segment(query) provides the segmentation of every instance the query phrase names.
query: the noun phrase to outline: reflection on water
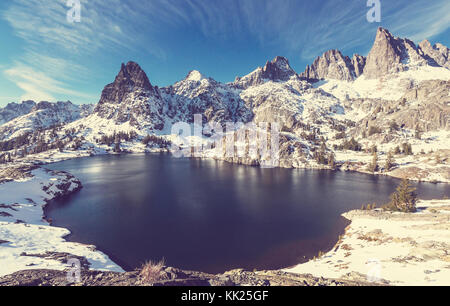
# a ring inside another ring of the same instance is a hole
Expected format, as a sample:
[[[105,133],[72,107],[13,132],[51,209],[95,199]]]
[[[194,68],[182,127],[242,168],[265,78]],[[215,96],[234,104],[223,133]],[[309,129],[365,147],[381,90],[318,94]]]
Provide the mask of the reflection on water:
[[[391,178],[352,173],[282,169],[264,169],[233,165],[219,161],[178,159],[163,155],[137,155],[101,156],[71,160],[49,166],[48,168],[67,171],[80,178],[84,186],[80,192],[50,205],[46,212],[54,221],[54,225],[69,228],[73,233],[69,240],[96,245],[126,269],[138,268],[145,260],[165,258],[168,265],[186,269],[219,272],[236,268],[261,269],[273,269],[291,266],[317,254],[319,250],[330,249],[347,224],[340,214],[351,209],[360,208],[363,203],[385,203],[399,181]],[[418,192],[422,198],[439,198],[450,195],[450,188],[446,185],[418,184]]]

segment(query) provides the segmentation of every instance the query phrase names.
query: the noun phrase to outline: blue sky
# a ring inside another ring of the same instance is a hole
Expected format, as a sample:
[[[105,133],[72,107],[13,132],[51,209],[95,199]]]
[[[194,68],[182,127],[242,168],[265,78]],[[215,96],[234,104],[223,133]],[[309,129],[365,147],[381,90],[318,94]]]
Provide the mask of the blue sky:
[[[377,27],[382,26],[388,28],[395,36],[406,37],[418,42],[426,38],[433,43],[438,42],[450,46],[450,0],[381,0],[382,14],[381,23],[370,23],[365,19],[368,8],[365,0],[167,0],[81,0],[81,23],[70,23],[66,21],[67,0],[10,0],[0,2],[0,106],[27,99],[40,100],[70,100],[76,103],[96,103],[104,86],[113,80],[123,62],[131,60],[138,62],[147,73],[153,85],[166,86],[184,78],[190,70],[195,69],[221,82],[233,81],[235,77],[245,75],[278,55],[286,56],[295,70],[300,72],[319,55],[328,50],[336,48],[351,56],[355,52],[366,56],[373,42]]]

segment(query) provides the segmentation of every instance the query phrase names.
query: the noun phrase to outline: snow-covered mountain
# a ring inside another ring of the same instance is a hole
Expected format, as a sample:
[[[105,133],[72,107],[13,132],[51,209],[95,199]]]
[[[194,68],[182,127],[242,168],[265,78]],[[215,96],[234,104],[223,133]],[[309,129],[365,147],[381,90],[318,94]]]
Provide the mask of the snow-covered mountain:
[[[62,147],[89,151],[90,153],[121,150],[142,152],[159,147],[167,147],[167,141],[177,142],[179,137],[171,134],[172,125],[180,121],[192,123],[195,114],[202,114],[203,124],[210,122],[278,123],[281,131],[280,144],[280,165],[284,167],[329,167],[336,158],[340,167],[362,170],[372,158],[370,151],[373,146],[377,146],[380,154],[385,155],[391,150],[406,143],[419,150],[450,150],[449,134],[450,126],[450,88],[449,49],[439,43],[433,46],[426,40],[417,46],[410,40],[393,36],[387,29],[379,28],[373,47],[367,57],[355,55],[351,58],[342,54],[339,50],[331,50],[319,57],[300,75],[293,70],[286,58],[278,57],[231,83],[220,83],[194,70],[174,85],[162,88],[152,85],[147,75],[137,63],[131,62],[122,65],[113,83],[107,85],[102,92],[101,98],[91,115],[89,110],[82,114],[75,106],[64,106],[62,111],[48,107],[40,113],[36,105],[30,114],[15,119],[0,127],[4,139],[11,139],[21,131],[47,127],[60,123],[68,123],[57,131],[57,137],[46,137],[52,141],[62,141]],[[233,162],[257,165],[260,160],[215,156]],[[147,135],[154,135],[152,139],[142,142]],[[427,134],[424,138],[417,137],[418,132]],[[205,156],[212,157],[208,151]]]
[[[311,66],[307,65],[306,70],[300,74],[301,77],[312,80],[329,79],[334,79],[348,81],[352,81],[362,74],[366,63],[366,58],[362,56],[355,54],[351,60],[348,56],[344,56],[339,50],[329,50],[320,57],[317,58]]]
[[[37,103],[33,101],[25,101],[20,104],[12,103],[8,104],[5,108],[0,109],[0,116],[3,116],[5,123],[0,126],[0,141],[12,139],[21,135],[26,132],[46,129],[54,126],[71,122],[87,116],[93,112],[94,106],[90,104],[82,105],[76,105],[68,101],[66,102],[59,102],[53,103],[44,101]]]
[[[430,42],[426,40],[422,42],[417,46],[410,39],[395,37],[387,30],[379,27],[372,49],[367,57],[355,54],[352,59],[344,55],[338,50],[329,50],[315,60],[311,66],[308,65],[306,70],[299,76],[310,79],[331,79],[347,81],[352,81],[363,75],[368,79],[379,79],[399,72],[411,70],[416,70],[420,67],[428,66],[450,68],[449,54],[449,49],[441,44],[431,46]]]
[[[33,101],[25,101],[21,103],[9,103],[6,107],[2,108],[0,108],[0,125],[2,125],[9,121],[10,121],[16,118],[27,114],[31,112],[31,111],[36,105],[37,104]]]

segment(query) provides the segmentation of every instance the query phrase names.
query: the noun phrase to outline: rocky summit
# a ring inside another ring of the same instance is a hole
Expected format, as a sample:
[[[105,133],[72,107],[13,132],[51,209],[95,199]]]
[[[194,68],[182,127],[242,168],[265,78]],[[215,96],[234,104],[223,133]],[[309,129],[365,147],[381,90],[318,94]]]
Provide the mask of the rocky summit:
[[[430,64],[435,65],[441,66],[450,69],[450,49],[443,45],[439,43],[432,46],[428,40],[423,40],[419,45],[420,51],[424,58],[428,59]]]
[[[386,75],[392,73],[403,71],[408,69],[408,65],[423,65],[427,64],[427,60],[420,54],[418,49],[414,43],[411,40],[394,37],[389,31],[383,28],[379,28],[376,37],[374,44],[368,56],[364,71],[364,75],[369,79],[375,79]]]
[[[260,67],[248,75],[241,78],[241,77],[236,78],[234,84],[240,88],[246,89],[252,86],[260,85],[268,81],[272,81],[276,82],[283,81],[287,81],[294,77],[298,77],[297,73],[293,70],[288,61],[285,57],[278,56],[271,61],[268,61],[264,67]]]
[[[422,42],[417,46],[410,39],[395,37],[386,29],[380,27],[377,32],[373,46],[367,57],[356,54],[350,59],[348,56],[344,56],[339,50],[329,50],[315,60],[313,64],[307,66],[305,70],[300,76],[307,79],[332,79],[348,81],[352,81],[362,75],[367,79],[376,79],[407,70],[414,67],[427,65],[439,67],[449,68],[450,64],[449,57],[449,49],[445,46],[438,43],[433,46],[426,40]]]
[[[317,58],[311,66],[308,65],[305,70],[300,76],[307,79],[334,79],[348,81],[352,81],[362,74],[366,59],[363,57],[355,54],[352,60],[347,56],[343,56],[339,50],[329,50],[320,57]]]

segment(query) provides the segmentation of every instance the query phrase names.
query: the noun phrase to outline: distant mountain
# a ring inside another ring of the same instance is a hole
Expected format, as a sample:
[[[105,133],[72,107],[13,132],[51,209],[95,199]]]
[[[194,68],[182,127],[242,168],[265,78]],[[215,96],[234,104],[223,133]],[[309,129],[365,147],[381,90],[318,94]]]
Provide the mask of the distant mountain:
[[[4,116],[8,119],[5,124],[0,125],[0,141],[16,137],[28,131],[32,131],[49,128],[53,126],[71,122],[90,115],[93,112],[94,106],[90,104],[80,105],[76,105],[70,102],[58,102],[54,103],[44,101],[37,103],[33,101],[25,101],[20,104],[12,103],[0,110],[0,114],[5,114]],[[9,117],[5,116],[9,113]]]
[[[268,81],[280,82],[289,80],[293,77],[298,78],[297,74],[291,67],[288,60],[284,57],[278,56],[271,61],[266,63],[265,67],[260,67],[251,73],[241,78],[237,77],[234,83],[237,87],[244,89],[253,86],[262,84]]]
[[[18,117],[28,114],[36,104],[34,101],[25,101],[21,103],[9,103],[6,107],[2,108],[0,108],[0,125],[1,125]]]
[[[348,81],[352,81],[361,75],[366,63],[366,58],[355,54],[351,60],[348,56],[343,56],[339,50],[329,50],[320,57],[317,58],[311,66],[308,65],[305,70],[300,76],[307,79],[335,79]]]

